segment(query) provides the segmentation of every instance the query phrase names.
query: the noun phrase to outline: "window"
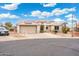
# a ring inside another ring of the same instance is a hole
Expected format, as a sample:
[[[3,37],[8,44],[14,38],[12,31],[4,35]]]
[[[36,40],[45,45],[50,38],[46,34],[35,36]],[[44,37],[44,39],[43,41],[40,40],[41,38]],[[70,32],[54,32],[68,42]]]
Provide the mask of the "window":
[[[55,26],[55,30],[59,30],[59,26]]]

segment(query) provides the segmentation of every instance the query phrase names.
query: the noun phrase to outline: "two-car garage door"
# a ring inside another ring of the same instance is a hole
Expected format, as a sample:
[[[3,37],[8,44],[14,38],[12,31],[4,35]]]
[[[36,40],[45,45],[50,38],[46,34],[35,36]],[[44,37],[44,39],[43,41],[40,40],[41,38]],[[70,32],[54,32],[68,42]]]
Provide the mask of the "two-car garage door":
[[[20,28],[20,33],[28,34],[32,33],[36,33],[37,31],[36,32],[37,26],[33,25],[32,26],[30,25],[21,25]]]

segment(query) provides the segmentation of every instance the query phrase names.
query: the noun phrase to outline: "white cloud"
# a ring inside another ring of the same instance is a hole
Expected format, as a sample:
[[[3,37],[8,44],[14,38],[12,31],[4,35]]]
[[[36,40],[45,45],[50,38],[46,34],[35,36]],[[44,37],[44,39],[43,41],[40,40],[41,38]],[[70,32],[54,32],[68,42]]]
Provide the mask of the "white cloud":
[[[65,11],[70,12],[68,11],[72,12],[70,11],[76,11],[76,8],[74,7],[72,8],[64,8],[63,11]]]
[[[27,17],[29,15],[25,14],[23,14],[21,15]]]
[[[63,9],[57,8],[52,11],[52,15],[58,16],[64,14],[66,14],[70,12],[76,11],[76,8],[65,8]]]
[[[73,14],[69,14],[65,16],[67,19],[67,24],[68,22],[67,26],[71,28],[72,28],[72,19],[73,21],[73,26],[75,26],[77,21],[78,21],[78,18]]]
[[[71,14],[69,14],[64,17],[70,18],[75,15]]]
[[[31,12],[31,16],[40,18],[44,18],[52,16],[58,16],[69,13],[77,10],[74,8],[65,8],[63,9],[57,8],[51,11],[52,12],[42,11],[38,10],[34,11]]]
[[[57,4],[55,3],[46,3],[42,5],[44,6],[42,7],[53,7]]]
[[[9,19],[15,18],[19,18],[19,16],[13,15],[9,13],[5,13],[7,14],[4,13],[2,14],[0,14],[0,18],[11,18]]]
[[[32,11],[31,16],[40,18],[49,17],[50,16],[50,12],[44,12],[46,11],[42,12],[38,10],[34,11]]]
[[[3,6],[0,7],[7,10],[15,10],[19,7],[17,6],[21,3],[15,3],[11,4],[6,4]]]
[[[58,22],[63,21],[65,21],[60,18],[55,18],[54,21],[60,21]]]
[[[45,11],[41,13],[41,16],[48,17],[50,16],[50,12],[45,12]]]
[[[26,17],[28,15],[25,14],[24,16]]]
[[[65,16],[67,19],[67,21],[73,21],[71,20],[76,21],[78,20],[75,15],[71,14],[69,14]]]
[[[37,17],[41,15],[41,11],[37,10],[36,11],[32,11],[31,14],[31,16],[37,16]]]
[[[72,14],[69,14],[65,16],[67,19],[67,24],[68,22],[67,27],[68,25],[71,29],[72,25],[72,19],[73,21],[73,26],[75,26],[77,21],[78,21],[77,17],[76,16]]]
[[[56,16],[64,14],[66,12],[64,12],[59,8],[57,8],[52,11],[52,15],[56,15]]]

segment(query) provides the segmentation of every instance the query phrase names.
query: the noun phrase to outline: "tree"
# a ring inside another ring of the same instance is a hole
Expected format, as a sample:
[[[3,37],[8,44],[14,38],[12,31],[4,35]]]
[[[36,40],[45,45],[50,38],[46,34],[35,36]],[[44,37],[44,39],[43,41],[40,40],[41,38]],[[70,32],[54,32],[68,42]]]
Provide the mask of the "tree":
[[[13,24],[11,22],[7,22],[6,21],[5,26],[8,30],[12,30],[13,28]]]
[[[4,26],[2,25],[4,24],[0,23],[0,27]]]

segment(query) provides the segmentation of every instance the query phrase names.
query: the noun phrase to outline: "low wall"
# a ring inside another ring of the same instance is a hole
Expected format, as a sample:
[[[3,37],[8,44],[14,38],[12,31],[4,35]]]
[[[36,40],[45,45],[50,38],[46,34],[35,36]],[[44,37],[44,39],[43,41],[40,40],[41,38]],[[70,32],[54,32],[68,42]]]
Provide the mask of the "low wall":
[[[73,32],[73,35],[78,37],[79,36],[79,32]]]

